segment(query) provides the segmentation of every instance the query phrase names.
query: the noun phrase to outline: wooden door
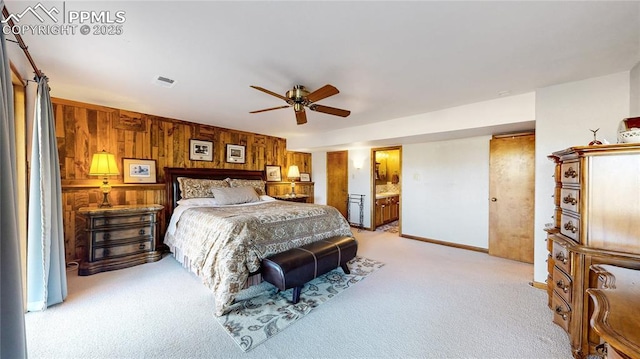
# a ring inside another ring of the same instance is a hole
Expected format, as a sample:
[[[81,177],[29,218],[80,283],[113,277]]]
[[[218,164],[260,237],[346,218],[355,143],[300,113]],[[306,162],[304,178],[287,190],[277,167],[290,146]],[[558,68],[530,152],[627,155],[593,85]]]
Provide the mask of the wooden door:
[[[533,263],[534,241],[534,199],[535,137],[532,133],[526,135],[494,137],[490,142],[490,165],[489,226],[489,254],[496,256],[529,263]]]
[[[348,152],[346,151],[327,152],[327,204],[336,208],[340,211],[345,218],[347,217],[348,178]]]

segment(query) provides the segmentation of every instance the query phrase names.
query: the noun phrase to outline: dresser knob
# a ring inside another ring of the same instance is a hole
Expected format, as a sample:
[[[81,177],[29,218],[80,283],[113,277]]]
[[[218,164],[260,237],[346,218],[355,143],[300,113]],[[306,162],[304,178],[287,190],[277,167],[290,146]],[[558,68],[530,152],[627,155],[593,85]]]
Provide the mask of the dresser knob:
[[[555,257],[555,259],[563,263],[563,264],[567,264],[568,260],[567,256],[566,258],[563,252],[558,252]]]
[[[140,250],[144,250],[145,249],[145,245],[146,244],[143,243],[139,244],[139,248]]]
[[[577,172],[571,167],[569,167],[567,171],[564,172],[564,177],[567,178],[573,178],[577,177]]]
[[[562,289],[564,293],[568,293],[569,289],[569,285],[565,285],[562,279],[561,279],[556,282],[556,286],[561,289]]]
[[[603,343],[599,345],[598,344],[595,348],[596,352],[597,353],[603,357],[605,357],[606,358],[608,353],[607,348],[607,344]]]
[[[105,256],[109,256],[110,252],[109,249],[103,249],[103,255]]]
[[[145,230],[146,229],[140,229],[139,234],[140,235],[144,235],[146,233]]]
[[[144,222],[146,218],[145,216],[141,216],[140,219],[141,222]]]
[[[576,198],[572,197],[571,193],[570,195],[569,193],[567,196],[563,198],[563,202],[566,204],[576,205],[577,201]]]
[[[564,223],[564,229],[565,229],[572,232],[572,233],[576,233],[577,229],[578,228],[574,225],[573,225],[572,221],[568,221],[565,225]]]
[[[107,226],[110,222],[109,219],[105,219],[104,222]]]
[[[568,312],[563,310],[561,306],[557,306],[555,309],[556,314],[560,315],[562,318],[562,319],[566,321],[568,318]]]
[[[103,237],[104,240],[109,240],[111,236],[110,237],[110,233],[105,233]]]

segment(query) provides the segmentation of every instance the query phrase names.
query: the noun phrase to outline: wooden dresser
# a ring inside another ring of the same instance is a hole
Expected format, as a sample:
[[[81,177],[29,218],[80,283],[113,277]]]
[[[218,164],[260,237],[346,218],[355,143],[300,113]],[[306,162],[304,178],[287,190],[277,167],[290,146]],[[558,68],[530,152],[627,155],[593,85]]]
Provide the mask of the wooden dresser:
[[[595,309],[590,323],[596,333],[600,335],[606,358],[611,359],[617,359],[640,358],[640,271],[608,265],[593,265],[590,270],[598,277],[598,289],[591,288],[586,290],[593,300]]]
[[[556,163],[554,176],[556,183],[554,198],[555,210],[553,228],[547,228],[549,257],[548,262],[548,286],[549,306],[554,312],[553,321],[564,329],[569,335],[574,358],[584,358],[590,354],[597,354],[596,346],[600,345],[601,339],[589,324],[594,305],[589,299],[587,288],[598,288],[598,275],[590,271],[591,265],[610,264],[622,267],[640,269],[640,226],[637,222],[640,218],[640,144],[618,144],[611,145],[573,147],[553,153],[550,157]]]
[[[156,244],[158,232],[158,212],[163,209],[162,205],[146,205],[118,206],[98,208],[94,207],[85,207],[78,210],[79,214],[86,218],[86,247],[84,251],[84,257],[79,267],[78,275],[89,275],[105,271],[120,269],[161,259],[162,253],[156,249]]]

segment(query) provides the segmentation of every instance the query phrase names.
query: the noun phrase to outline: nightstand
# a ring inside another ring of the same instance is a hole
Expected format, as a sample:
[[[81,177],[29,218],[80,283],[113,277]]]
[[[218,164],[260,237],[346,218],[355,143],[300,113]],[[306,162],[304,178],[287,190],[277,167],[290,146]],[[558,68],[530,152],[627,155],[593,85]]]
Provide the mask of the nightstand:
[[[125,205],[99,208],[95,207],[83,207],[76,212],[85,217],[86,221],[86,247],[84,251],[84,257],[79,267],[78,275],[89,275],[105,271],[115,270],[155,261],[161,259],[162,253],[156,250],[156,238],[158,231],[158,212],[163,209],[162,205],[151,204],[147,205]]]
[[[296,196],[286,195],[280,195],[272,196],[275,198],[279,200],[289,201],[294,202],[299,202],[306,203],[309,197],[308,195],[298,194],[294,195]]]

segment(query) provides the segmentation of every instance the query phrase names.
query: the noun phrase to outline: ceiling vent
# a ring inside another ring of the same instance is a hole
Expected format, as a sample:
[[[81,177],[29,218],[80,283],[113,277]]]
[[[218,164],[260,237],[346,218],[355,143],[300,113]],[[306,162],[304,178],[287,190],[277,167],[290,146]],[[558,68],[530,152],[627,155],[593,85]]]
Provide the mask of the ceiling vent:
[[[167,88],[171,88],[175,85],[176,81],[172,79],[166,77],[160,76],[158,76],[152,80],[152,83],[159,86]]]

